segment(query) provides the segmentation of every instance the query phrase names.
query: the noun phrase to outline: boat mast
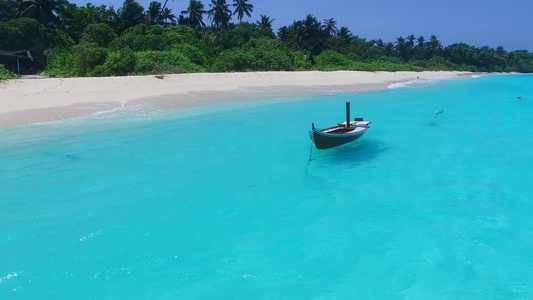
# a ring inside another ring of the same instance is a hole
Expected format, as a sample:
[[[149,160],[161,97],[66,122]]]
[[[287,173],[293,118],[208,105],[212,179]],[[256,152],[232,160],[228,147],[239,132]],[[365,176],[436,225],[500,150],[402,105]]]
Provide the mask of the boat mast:
[[[350,127],[350,102],[346,102],[346,127]]]

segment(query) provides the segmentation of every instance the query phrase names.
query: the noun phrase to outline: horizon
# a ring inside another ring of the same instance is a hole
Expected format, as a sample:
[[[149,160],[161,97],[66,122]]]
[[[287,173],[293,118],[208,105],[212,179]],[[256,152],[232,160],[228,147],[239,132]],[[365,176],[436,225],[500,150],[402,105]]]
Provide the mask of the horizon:
[[[482,0],[473,0],[469,1],[451,0],[440,3],[427,3],[417,0],[398,0],[393,3],[383,0],[362,0],[355,3],[342,0],[329,0],[326,6],[322,0],[295,0],[291,1],[273,0],[266,2],[248,0],[254,7],[251,18],[246,17],[242,20],[252,23],[260,19],[260,15],[265,15],[273,19],[272,28],[276,35],[279,27],[291,25],[295,20],[304,20],[307,14],[311,14],[321,22],[325,19],[334,18],[337,22],[337,27],[347,27],[353,35],[368,40],[381,39],[385,42],[395,42],[397,37],[405,37],[411,34],[428,38],[432,35],[437,36],[443,47],[457,43],[464,43],[477,47],[488,46],[492,48],[503,46],[506,51],[526,50],[533,53],[533,32],[524,30],[526,28],[533,28],[533,21],[528,15],[533,9],[533,2],[525,0],[516,0],[511,3],[503,0],[494,0],[489,3]],[[113,6],[117,9],[123,4],[124,0],[92,1],[74,0],[68,2],[83,6],[87,4]],[[177,16],[188,7],[189,1],[184,0],[170,1],[166,5]],[[137,0],[146,10],[152,0]],[[209,10],[210,1],[200,0],[204,5],[204,10]],[[232,0],[226,0],[231,9]],[[237,19],[232,18],[232,22],[236,23]],[[379,19],[374,15],[380,15]],[[520,31],[520,35],[514,34]]]

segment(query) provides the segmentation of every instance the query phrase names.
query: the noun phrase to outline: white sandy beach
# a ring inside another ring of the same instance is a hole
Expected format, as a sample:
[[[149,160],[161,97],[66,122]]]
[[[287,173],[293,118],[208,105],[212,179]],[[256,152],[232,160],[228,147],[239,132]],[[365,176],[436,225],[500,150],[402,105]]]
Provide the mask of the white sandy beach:
[[[380,72],[345,71],[328,72],[311,71],[307,72],[260,72],[238,73],[205,73],[165,75],[162,79],[152,75],[144,76],[81,78],[57,78],[19,79],[0,82],[0,127],[58,120],[86,116],[97,112],[134,104],[139,104],[168,109],[177,109],[205,105],[221,101],[232,101],[301,95],[378,90],[387,88],[390,84],[435,78],[468,76],[472,74],[467,72]]]

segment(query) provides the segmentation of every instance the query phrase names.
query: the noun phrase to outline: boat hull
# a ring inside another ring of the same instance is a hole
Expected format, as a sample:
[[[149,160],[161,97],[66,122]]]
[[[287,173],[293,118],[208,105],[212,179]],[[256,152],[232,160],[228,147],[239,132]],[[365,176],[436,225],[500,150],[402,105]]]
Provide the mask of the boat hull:
[[[367,128],[364,128],[364,130],[359,130],[347,131],[343,133],[327,133],[315,128],[310,131],[310,137],[314,143],[317,149],[326,149],[335,147],[349,143],[354,141],[363,136]]]

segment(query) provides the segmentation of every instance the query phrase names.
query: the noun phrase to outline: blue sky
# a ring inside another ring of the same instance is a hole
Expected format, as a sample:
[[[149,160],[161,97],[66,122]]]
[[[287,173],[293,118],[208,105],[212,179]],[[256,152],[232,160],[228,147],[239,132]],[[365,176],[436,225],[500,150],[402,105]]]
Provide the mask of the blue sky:
[[[444,46],[454,43],[464,42],[479,47],[487,45],[494,48],[501,45],[508,51],[519,50],[527,50],[533,53],[533,0],[248,0],[255,7],[249,22],[256,22],[262,13],[276,20],[272,23],[276,33],[279,27],[292,24],[293,20],[302,20],[310,13],[321,21],[327,18],[334,18],[338,23],[338,27],[345,26],[355,35],[368,40],[381,38],[386,42],[394,42],[398,36],[406,37],[411,34],[418,36],[423,35],[427,41],[432,34],[436,35]],[[188,6],[190,0],[169,0],[168,6],[176,16]],[[117,8],[122,5],[123,0],[94,0],[90,2],[96,5],[103,4]],[[148,8],[150,0],[137,0],[143,7]],[[88,1],[78,0],[69,1],[83,6]],[[211,0],[201,0],[208,11]],[[233,0],[226,0],[231,4]]]

